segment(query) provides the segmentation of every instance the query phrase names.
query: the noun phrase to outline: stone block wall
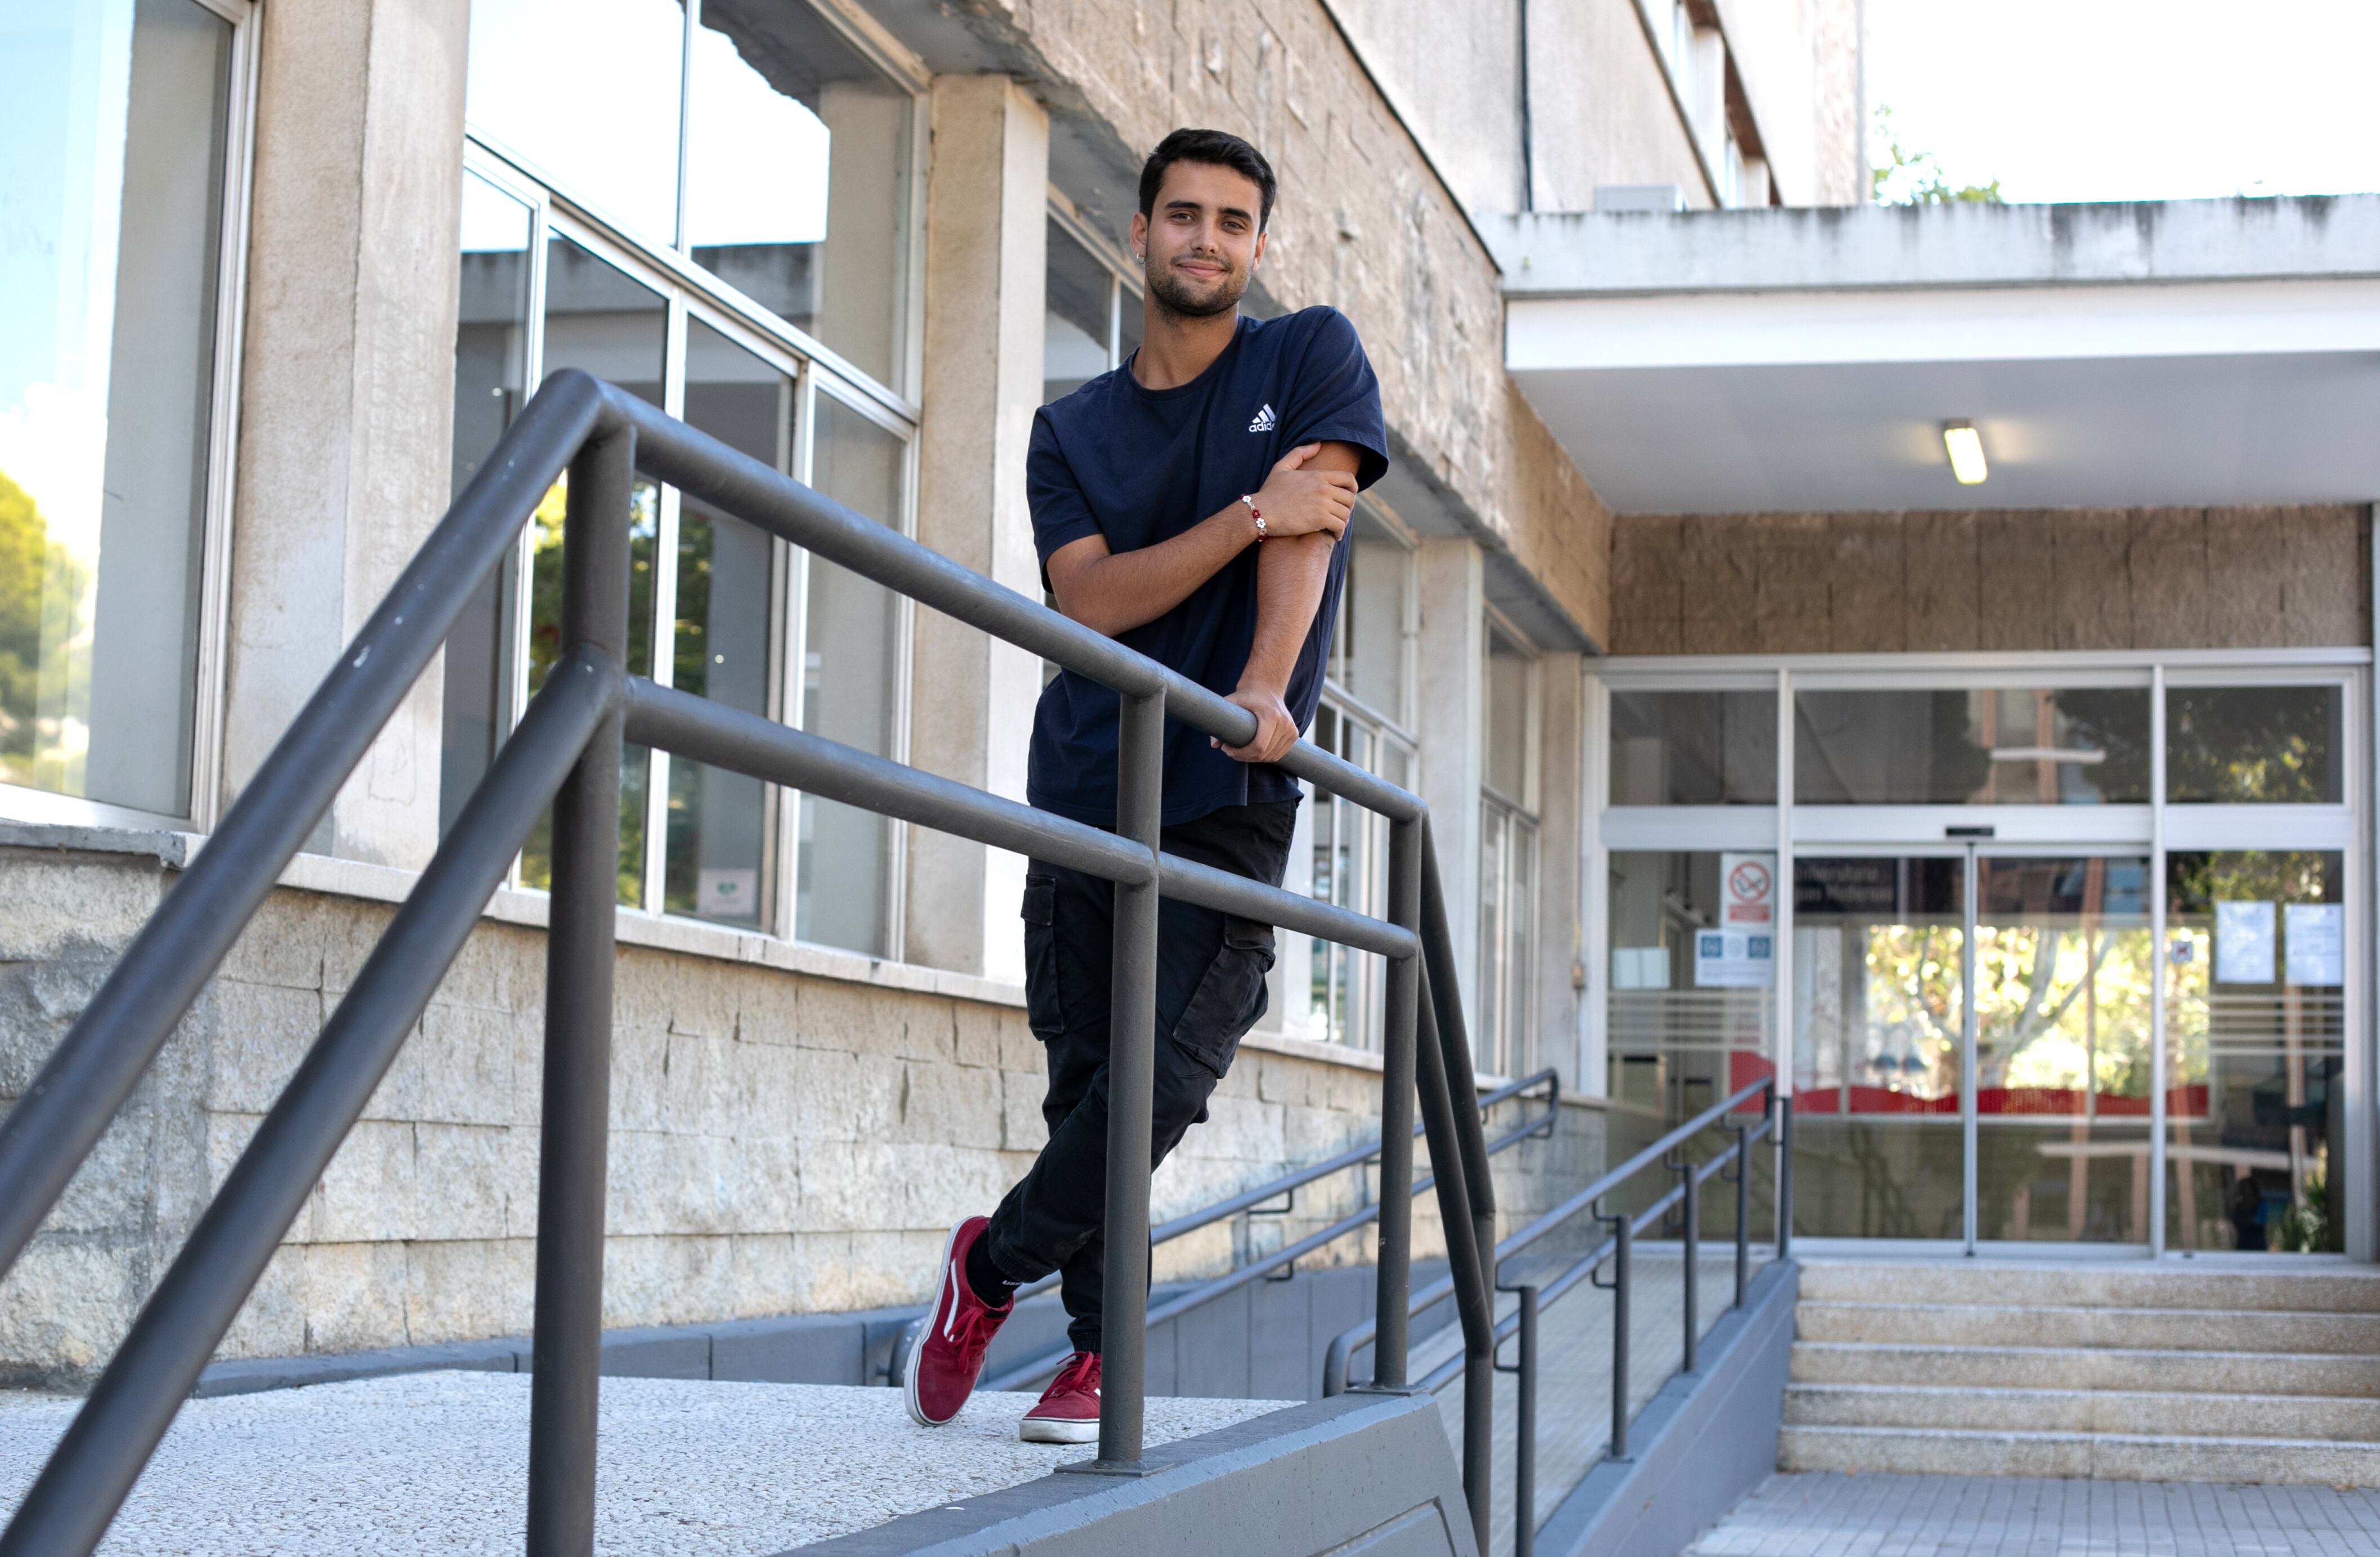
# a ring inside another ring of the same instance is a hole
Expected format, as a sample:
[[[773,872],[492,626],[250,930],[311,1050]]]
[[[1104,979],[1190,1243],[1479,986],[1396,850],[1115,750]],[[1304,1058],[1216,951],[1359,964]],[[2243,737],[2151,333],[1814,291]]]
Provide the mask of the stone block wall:
[[[1023,1021],[1020,992],[976,982],[972,999],[648,945],[623,944],[616,971],[605,1324],[620,1328],[878,1307],[923,1300],[944,1230],[961,1215],[990,1210],[1044,1142],[1042,1055]],[[479,927],[227,1336],[222,1357],[275,1356],[519,1334],[531,1325],[543,984],[542,931],[492,917]],[[101,1367],[365,959],[393,911],[384,901],[285,887],[273,895],[0,1293],[0,1380],[77,1384]],[[12,1105],[176,875],[157,856],[0,845],[0,1099]],[[1199,1125],[1159,1174],[1152,1196],[1160,1221],[1377,1132],[1377,1066],[1295,1040],[1253,1036]],[[1342,1216],[1375,1180],[1342,1174],[1299,1195],[1293,1215],[1225,1222],[1167,1247],[1159,1279],[1214,1273]],[[1523,1181],[1572,1169],[1595,1149],[1591,1116],[1572,1109],[1560,1139],[1522,1147],[1499,1161],[1516,1213],[1545,1200]],[[1342,1238],[1308,1264],[1367,1263],[1369,1230]],[[1416,1217],[1416,1256],[1443,1253],[1435,1208],[1425,1196]],[[517,912],[526,894],[500,894],[497,910]]]
[[[2370,508],[2359,505],[2277,507],[1625,517],[1613,523],[1611,652],[1619,654],[1868,652],[2349,646],[2370,643]]]

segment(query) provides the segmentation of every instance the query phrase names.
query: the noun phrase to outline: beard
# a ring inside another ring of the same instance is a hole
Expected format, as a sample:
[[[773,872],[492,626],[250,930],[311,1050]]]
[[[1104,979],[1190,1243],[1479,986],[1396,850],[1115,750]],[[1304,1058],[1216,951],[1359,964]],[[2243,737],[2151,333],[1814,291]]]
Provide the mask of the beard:
[[[1145,277],[1151,296],[1166,311],[1187,318],[1207,318],[1224,313],[1238,305],[1248,285],[1246,273],[1235,269],[1202,290],[1193,288],[1176,276],[1170,267],[1161,270],[1153,265],[1145,266]]]

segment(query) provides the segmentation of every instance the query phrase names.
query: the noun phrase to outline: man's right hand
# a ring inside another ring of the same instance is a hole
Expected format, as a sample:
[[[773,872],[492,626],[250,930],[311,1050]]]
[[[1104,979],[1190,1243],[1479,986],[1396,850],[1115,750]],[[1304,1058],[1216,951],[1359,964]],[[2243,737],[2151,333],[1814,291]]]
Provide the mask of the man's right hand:
[[[1335,539],[1344,529],[1358,489],[1355,476],[1343,470],[1302,468],[1321,447],[1318,442],[1295,447],[1276,463],[1253,500],[1263,517],[1268,538],[1284,538],[1323,531]]]

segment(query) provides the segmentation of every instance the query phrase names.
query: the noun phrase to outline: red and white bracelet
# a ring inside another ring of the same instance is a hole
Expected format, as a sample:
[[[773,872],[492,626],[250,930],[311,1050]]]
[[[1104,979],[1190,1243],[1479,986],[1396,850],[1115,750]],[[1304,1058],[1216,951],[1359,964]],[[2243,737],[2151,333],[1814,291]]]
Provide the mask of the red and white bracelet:
[[[1257,507],[1251,494],[1241,494],[1240,501],[1247,507],[1252,518],[1256,534],[1256,541],[1259,545],[1269,538],[1266,521],[1261,512]]]

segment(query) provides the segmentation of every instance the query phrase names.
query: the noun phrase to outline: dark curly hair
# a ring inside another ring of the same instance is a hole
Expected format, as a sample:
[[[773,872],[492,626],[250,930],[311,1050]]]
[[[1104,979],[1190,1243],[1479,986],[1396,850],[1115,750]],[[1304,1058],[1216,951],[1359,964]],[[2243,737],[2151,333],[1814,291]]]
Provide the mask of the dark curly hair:
[[[1154,203],[1166,170],[1176,162],[1188,161],[1221,166],[1242,174],[1257,184],[1260,192],[1259,231],[1267,227],[1277,192],[1277,179],[1269,160],[1253,144],[1239,137],[1224,131],[1184,128],[1166,135],[1144,164],[1139,181],[1138,206],[1143,217],[1153,217]]]

